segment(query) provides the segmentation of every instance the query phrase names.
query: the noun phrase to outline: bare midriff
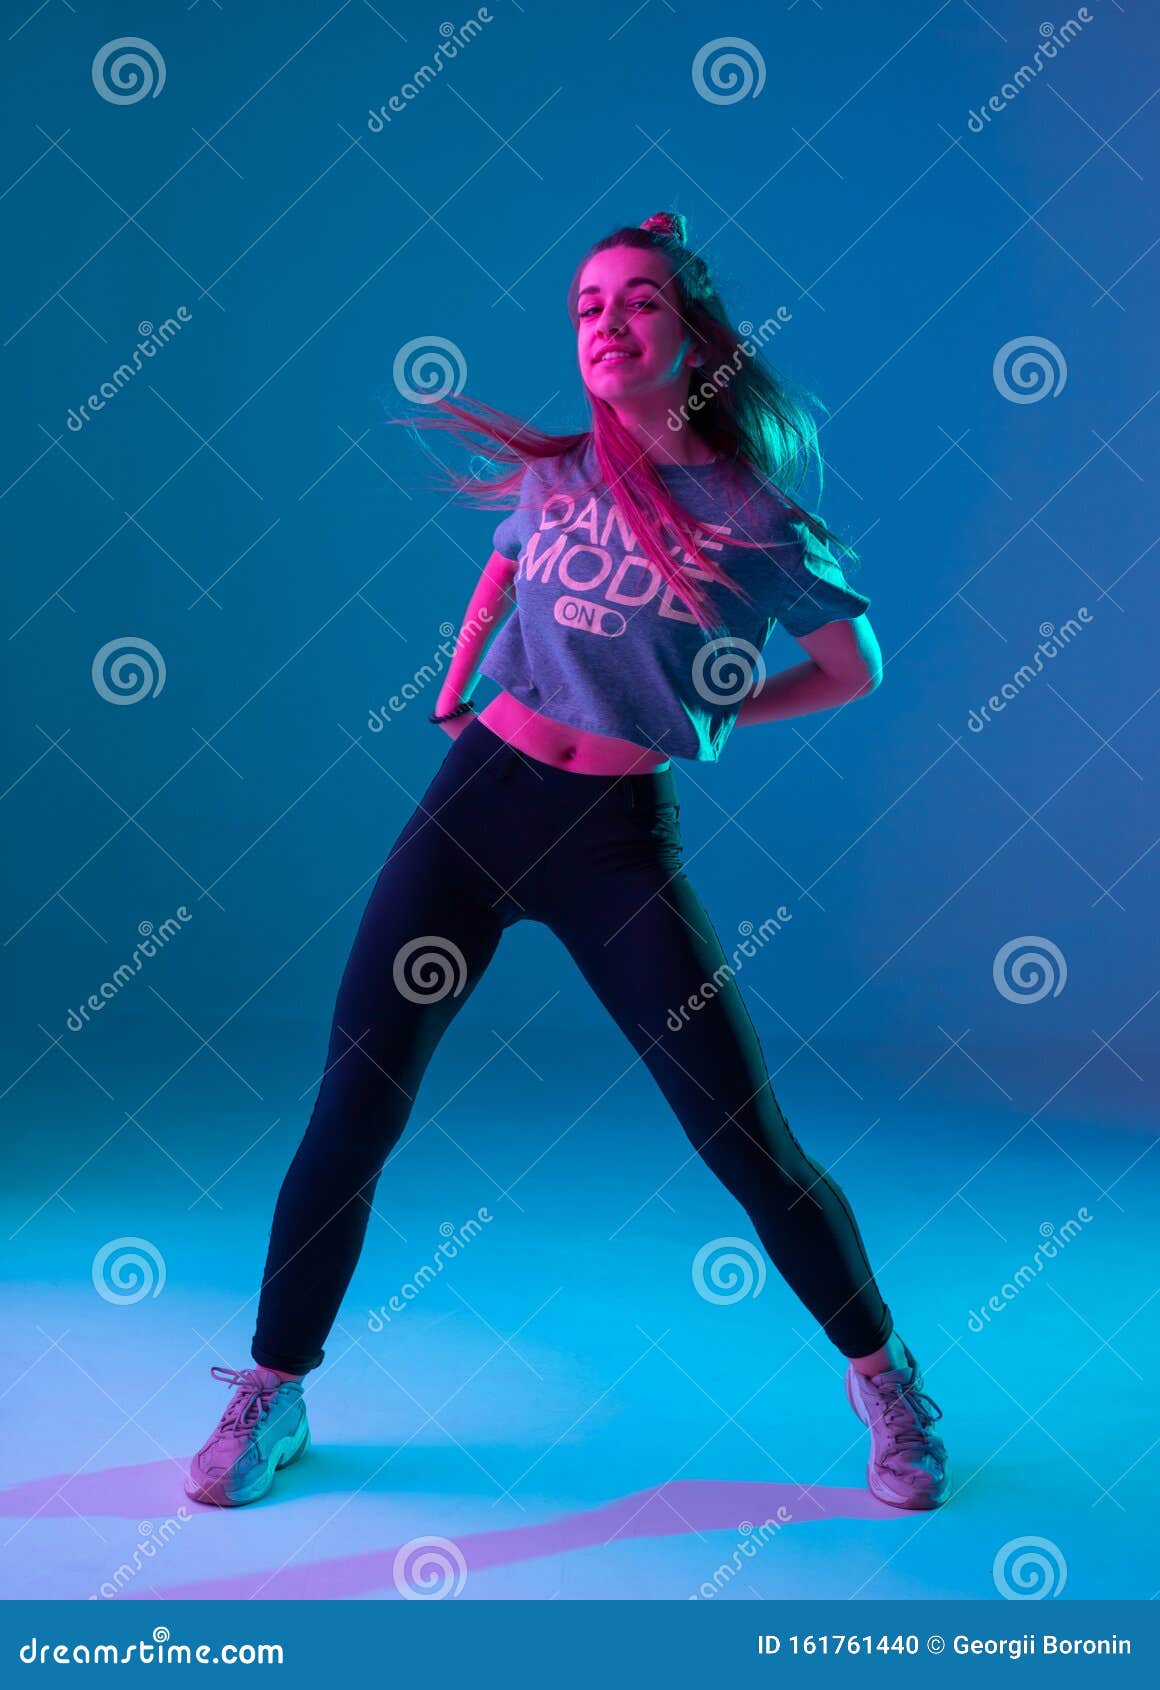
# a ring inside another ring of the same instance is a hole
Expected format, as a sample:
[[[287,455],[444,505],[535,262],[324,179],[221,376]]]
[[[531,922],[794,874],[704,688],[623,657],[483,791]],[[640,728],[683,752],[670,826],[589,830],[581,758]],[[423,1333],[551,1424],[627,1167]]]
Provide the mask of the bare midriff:
[[[567,726],[532,709],[507,691],[501,690],[479,713],[478,718],[493,732],[527,755],[552,766],[582,774],[607,775],[647,773],[666,766],[670,760],[663,755],[625,740]]]

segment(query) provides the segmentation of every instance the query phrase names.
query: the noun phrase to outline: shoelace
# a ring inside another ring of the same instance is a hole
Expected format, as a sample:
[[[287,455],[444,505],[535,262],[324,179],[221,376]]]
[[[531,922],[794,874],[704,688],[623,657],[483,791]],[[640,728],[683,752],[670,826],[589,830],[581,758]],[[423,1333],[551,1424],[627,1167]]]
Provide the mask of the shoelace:
[[[908,1385],[898,1381],[892,1381],[881,1390],[894,1390],[894,1399],[883,1408],[883,1420],[891,1435],[892,1448],[900,1453],[912,1450],[916,1453],[929,1452],[941,1459],[945,1451],[940,1439],[929,1430],[934,1421],[942,1418],[942,1410],[927,1394],[917,1388],[913,1381]]]
[[[254,1369],[236,1370],[216,1365],[210,1368],[212,1376],[237,1388],[236,1393],[219,1421],[218,1431],[246,1432],[261,1419],[279,1387],[262,1381]]]

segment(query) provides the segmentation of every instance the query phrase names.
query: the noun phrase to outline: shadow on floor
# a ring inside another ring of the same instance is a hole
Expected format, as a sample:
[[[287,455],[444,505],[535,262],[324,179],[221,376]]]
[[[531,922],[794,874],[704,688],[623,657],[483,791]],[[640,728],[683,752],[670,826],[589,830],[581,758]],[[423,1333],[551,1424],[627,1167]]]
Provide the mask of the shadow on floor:
[[[733,1480],[685,1479],[651,1487],[611,1501],[530,1524],[464,1533],[446,1541],[448,1563],[465,1573],[540,1559],[612,1542],[719,1531],[745,1536],[767,1523],[781,1531],[830,1519],[908,1520],[915,1516],[880,1503],[863,1488]],[[0,1516],[29,1519],[84,1515],[159,1520],[181,1517],[191,1527],[201,1516],[221,1520],[223,1511],[190,1502],[181,1488],[185,1468],[169,1461],[35,1480],[0,1493]],[[396,1567],[403,1541],[379,1549],[297,1565],[283,1564],[171,1585],[153,1584],[137,1593],[145,1599],[339,1599],[399,1589]],[[281,1473],[271,1496],[238,1512],[249,1516],[321,1494],[431,1491],[430,1471],[421,1486],[394,1467],[371,1479],[382,1464],[382,1446],[315,1446],[307,1460]],[[119,1599],[135,1595],[126,1588]]]

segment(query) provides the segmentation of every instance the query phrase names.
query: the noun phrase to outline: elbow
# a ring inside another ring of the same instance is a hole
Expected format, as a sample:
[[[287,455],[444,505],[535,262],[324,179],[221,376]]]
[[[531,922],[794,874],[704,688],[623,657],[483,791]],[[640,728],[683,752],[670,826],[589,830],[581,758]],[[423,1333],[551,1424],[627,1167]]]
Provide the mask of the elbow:
[[[882,658],[878,643],[864,616],[854,620],[838,619],[817,629],[810,637],[801,640],[817,667],[828,677],[829,687],[838,702],[846,702],[866,696],[877,689],[882,679]]]
[[[848,698],[852,701],[865,697],[877,690],[882,680],[882,667],[878,664],[861,667],[852,678]]]

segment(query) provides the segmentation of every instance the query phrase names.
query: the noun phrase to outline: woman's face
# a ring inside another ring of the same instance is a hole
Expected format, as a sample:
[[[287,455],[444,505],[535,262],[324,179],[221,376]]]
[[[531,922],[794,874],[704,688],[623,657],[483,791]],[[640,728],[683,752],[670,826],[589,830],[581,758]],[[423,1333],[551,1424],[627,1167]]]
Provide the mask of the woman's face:
[[[614,247],[596,253],[582,269],[576,308],[578,313],[578,360],[584,382],[591,393],[612,403],[671,386],[678,389],[677,402],[686,396],[688,367],[696,362],[693,340],[680,316],[677,293],[668,262],[661,253],[632,247]],[[624,356],[606,357],[615,347]]]

